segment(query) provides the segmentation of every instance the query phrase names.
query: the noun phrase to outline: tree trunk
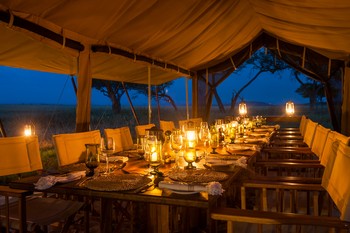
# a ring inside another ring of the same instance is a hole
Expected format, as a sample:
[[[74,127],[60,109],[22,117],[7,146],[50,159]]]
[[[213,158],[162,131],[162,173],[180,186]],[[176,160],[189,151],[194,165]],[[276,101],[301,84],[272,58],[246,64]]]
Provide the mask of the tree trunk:
[[[112,87],[110,83],[111,82],[105,82],[106,88],[107,88],[108,96],[110,99],[112,103],[112,108],[113,112],[118,114],[121,113],[121,105],[120,100],[121,96],[116,96],[113,90],[112,91]]]
[[[242,91],[247,87],[255,80],[256,80],[259,75],[264,72],[266,72],[262,70],[258,70],[260,71],[248,82],[238,91],[236,93],[232,99],[231,100],[231,105],[230,112],[233,113],[234,111],[235,105]]]

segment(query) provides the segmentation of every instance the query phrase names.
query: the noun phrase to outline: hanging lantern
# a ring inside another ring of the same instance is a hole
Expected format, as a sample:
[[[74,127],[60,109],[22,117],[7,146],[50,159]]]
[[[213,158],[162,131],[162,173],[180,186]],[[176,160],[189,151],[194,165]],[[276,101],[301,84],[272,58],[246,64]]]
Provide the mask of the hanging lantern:
[[[295,113],[294,104],[292,101],[288,101],[286,104],[286,114],[289,116],[291,116]]]
[[[247,106],[245,102],[243,100],[239,105],[239,113],[243,118],[247,113]]]
[[[35,135],[35,129],[34,125],[28,124],[26,126],[25,124],[24,131],[24,135],[26,136],[30,136]]]

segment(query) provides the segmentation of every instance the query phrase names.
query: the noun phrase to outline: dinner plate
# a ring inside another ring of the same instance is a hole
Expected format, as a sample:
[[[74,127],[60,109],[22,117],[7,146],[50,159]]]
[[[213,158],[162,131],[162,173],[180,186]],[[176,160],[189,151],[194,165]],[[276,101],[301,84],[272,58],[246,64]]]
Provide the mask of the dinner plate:
[[[174,193],[184,195],[196,194],[200,192],[192,191],[181,191],[169,189],[172,193]]]

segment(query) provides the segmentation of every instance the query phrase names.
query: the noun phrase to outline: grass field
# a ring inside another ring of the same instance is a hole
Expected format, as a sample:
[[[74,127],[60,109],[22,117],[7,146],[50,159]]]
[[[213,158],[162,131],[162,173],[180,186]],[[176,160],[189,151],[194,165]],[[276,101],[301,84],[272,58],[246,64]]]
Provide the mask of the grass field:
[[[35,125],[36,134],[38,135],[42,147],[51,146],[52,144],[51,139],[53,134],[68,133],[75,132],[75,106],[33,105],[0,105],[0,118],[4,126],[7,136],[13,136],[22,135],[24,125],[31,123]],[[134,129],[136,122],[129,107],[124,107],[121,114],[114,114],[110,106],[93,106],[91,114],[91,129],[100,129],[102,134],[104,128],[114,128],[124,126],[130,127],[132,134],[135,135]],[[327,106],[320,106],[314,111],[310,111],[308,106],[296,106],[296,115],[305,115],[327,127],[330,127],[330,123]],[[262,106],[248,106],[249,115],[252,116],[260,115],[265,116],[284,116],[284,106],[274,106],[270,105]],[[186,107],[181,107],[176,111],[170,107],[161,107],[160,112],[160,118],[163,120],[171,120],[176,123],[182,119],[186,119]],[[148,123],[148,114],[147,107],[135,107],[141,125]],[[208,122],[212,123],[218,118],[223,118],[230,113],[220,113],[217,107],[213,106],[210,118]],[[152,123],[158,124],[158,110],[153,107],[152,114]]]
[[[39,138],[42,158],[44,168],[53,168],[57,167],[57,161],[52,141],[52,135],[63,133],[71,133],[75,131],[75,106],[32,105],[0,105],[0,119],[5,129],[7,136],[16,136],[23,135],[24,125],[29,123],[35,125],[35,131]],[[114,114],[110,106],[93,106],[91,114],[91,130],[99,129],[102,135],[104,128],[115,128],[123,126],[128,126],[135,139],[135,130],[136,122],[129,107],[124,107],[121,114]],[[323,125],[330,128],[330,122],[328,114],[328,110],[326,106],[320,106],[314,111],[310,111],[308,106],[296,106],[296,115],[300,116],[304,114]],[[263,115],[262,116],[284,116],[284,106],[248,106],[249,116]],[[173,121],[177,124],[178,120],[186,119],[186,107],[181,107],[176,111],[170,107],[162,107],[160,110],[160,116],[162,120],[169,120]],[[147,107],[136,107],[135,109],[141,124],[148,124],[148,112]],[[230,113],[220,113],[217,107],[213,107],[211,111],[211,115],[208,122],[212,123],[218,118],[223,118]],[[158,124],[158,111],[155,107],[152,111],[152,123]]]

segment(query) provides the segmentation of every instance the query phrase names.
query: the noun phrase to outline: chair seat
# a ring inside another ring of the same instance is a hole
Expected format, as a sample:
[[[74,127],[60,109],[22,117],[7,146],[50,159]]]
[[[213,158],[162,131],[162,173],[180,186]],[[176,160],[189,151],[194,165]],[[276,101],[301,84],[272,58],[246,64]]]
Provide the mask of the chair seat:
[[[51,198],[31,197],[26,198],[27,229],[28,231],[32,231],[36,225],[48,225],[53,223],[63,221],[61,220],[66,219],[77,212],[83,207],[84,203],[76,201]],[[10,201],[9,211],[10,213],[10,219],[15,221],[11,221],[11,228],[16,229],[20,228],[16,220],[20,219],[19,206],[19,202],[13,200],[17,199],[15,198]],[[0,207],[0,218],[6,218],[5,206]]]

